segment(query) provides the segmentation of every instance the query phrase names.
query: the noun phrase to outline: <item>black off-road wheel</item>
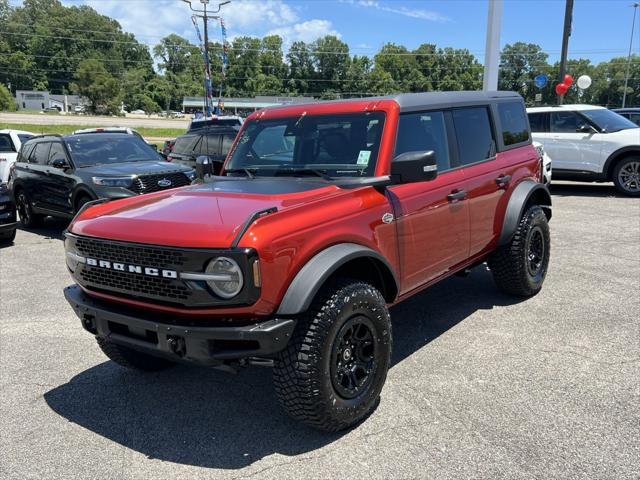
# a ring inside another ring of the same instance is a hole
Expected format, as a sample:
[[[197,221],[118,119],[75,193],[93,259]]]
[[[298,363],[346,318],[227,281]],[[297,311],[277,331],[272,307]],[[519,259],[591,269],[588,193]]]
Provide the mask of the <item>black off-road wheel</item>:
[[[528,297],[537,294],[541,288],[547,273],[550,255],[550,235],[547,217],[540,206],[532,206],[525,212],[520,220],[518,227],[510,243],[499,248],[489,257],[488,264],[498,288],[504,292],[512,295]]]
[[[616,165],[613,171],[612,180],[617,190],[622,193],[629,196],[640,196],[640,157],[635,156],[625,158]]]
[[[175,365],[176,364],[168,360],[143,353],[124,346],[113,343],[103,338],[97,337],[96,339],[99,346],[108,358],[121,366],[131,369],[148,372],[162,371]]]
[[[15,199],[16,203],[16,209],[23,227],[28,228],[34,228],[40,226],[44,217],[33,212],[32,204],[25,191],[21,189],[17,194]]]
[[[392,337],[390,318],[385,301],[379,291],[370,285],[356,280],[340,279],[329,284],[320,291],[308,311],[300,317],[292,338],[287,347],[275,360],[273,376],[276,392],[280,403],[291,417],[319,430],[332,432],[348,428],[366,417],[377,405],[390,363]]]

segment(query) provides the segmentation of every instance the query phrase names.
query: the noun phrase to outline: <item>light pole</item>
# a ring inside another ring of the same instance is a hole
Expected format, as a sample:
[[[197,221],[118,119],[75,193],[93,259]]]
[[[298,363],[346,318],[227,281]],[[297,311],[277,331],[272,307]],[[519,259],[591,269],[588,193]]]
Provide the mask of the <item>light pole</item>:
[[[633,39],[635,24],[635,20],[636,16],[637,8],[640,7],[640,2],[635,2],[632,6],[634,10],[633,17],[631,33],[626,70],[622,104],[622,108],[624,108],[626,103],[626,98],[628,82],[630,67]]]
[[[217,10],[213,11],[207,12],[207,5],[209,4],[209,0],[200,0],[200,2],[203,6],[203,10],[194,9],[192,5],[192,0],[181,0],[189,5],[190,9],[194,12],[194,17],[203,18],[204,22],[204,50],[206,69],[206,75],[211,82],[211,75],[208,48],[208,19],[220,19],[220,16],[214,15],[210,15],[207,13],[219,13],[222,7],[227,4],[231,3],[231,0],[220,2],[218,4]],[[205,85],[205,96],[204,100],[205,106],[205,110],[208,114],[208,103],[207,99],[209,90],[212,87],[209,85]]]
[[[566,70],[568,51],[568,47],[569,37],[571,34],[572,16],[574,0],[566,0],[563,33],[562,45],[559,76],[559,83],[563,83]],[[563,102],[563,96],[558,94],[558,103],[560,106]]]

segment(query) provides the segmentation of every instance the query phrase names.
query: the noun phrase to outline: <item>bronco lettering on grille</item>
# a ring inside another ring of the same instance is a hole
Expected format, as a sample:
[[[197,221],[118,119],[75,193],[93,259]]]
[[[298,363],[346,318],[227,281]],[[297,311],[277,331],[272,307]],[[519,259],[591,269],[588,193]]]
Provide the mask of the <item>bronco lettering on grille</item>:
[[[142,274],[149,276],[176,279],[178,278],[178,272],[173,270],[158,269],[158,268],[140,266],[95,259],[91,258],[86,258],[86,264],[90,266],[112,270],[131,273]]]

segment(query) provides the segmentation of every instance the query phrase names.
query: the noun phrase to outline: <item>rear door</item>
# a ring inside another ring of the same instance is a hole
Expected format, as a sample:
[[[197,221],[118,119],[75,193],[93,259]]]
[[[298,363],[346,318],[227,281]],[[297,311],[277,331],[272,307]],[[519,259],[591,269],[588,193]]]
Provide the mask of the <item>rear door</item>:
[[[460,169],[454,170],[452,160],[453,140],[450,136],[451,113],[440,111],[401,114],[399,121],[395,155],[411,151],[435,151],[438,167],[438,177],[433,181],[394,185],[387,189],[396,219],[402,282],[401,289],[403,294],[419,287],[445,273],[452,267],[468,258],[469,240],[469,203],[450,196],[464,187],[464,174]]]
[[[47,141],[42,141],[37,143],[29,158],[29,162],[27,166],[26,185],[27,193],[33,206],[40,208],[47,204],[46,181],[46,170],[49,168],[47,164],[48,163],[49,153],[51,143]]]
[[[53,160],[64,160],[68,165],[72,165],[61,141],[53,141],[50,148],[41,188],[43,193],[42,200],[42,207],[67,214],[73,213],[72,200],[72,193],[76,182],[72,174],[72,170],[56,168],[52,166]]]

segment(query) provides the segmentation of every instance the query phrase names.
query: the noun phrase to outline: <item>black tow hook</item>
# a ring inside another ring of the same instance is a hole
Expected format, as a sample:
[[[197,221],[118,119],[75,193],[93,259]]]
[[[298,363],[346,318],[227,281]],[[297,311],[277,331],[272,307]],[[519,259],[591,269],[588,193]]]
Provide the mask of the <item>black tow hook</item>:
[[[172,335],[167,335],[167,342],[168,346],[172,353],[180,357],[184,357],[186,353],[186,345],[185,340],[183,337]]]

